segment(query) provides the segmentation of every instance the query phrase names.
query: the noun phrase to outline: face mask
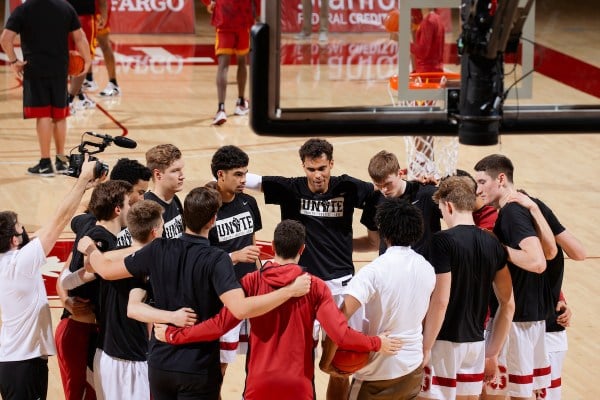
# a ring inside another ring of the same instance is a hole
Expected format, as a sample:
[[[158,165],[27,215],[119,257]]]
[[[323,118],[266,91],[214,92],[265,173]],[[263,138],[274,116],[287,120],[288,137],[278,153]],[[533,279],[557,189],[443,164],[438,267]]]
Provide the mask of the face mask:
[[[30,242],[30,239],[24,227],[23,228],[23,233],[20,235],[21,239],[20,243],[18,247],[20,249],[21,249],[27,244]]]

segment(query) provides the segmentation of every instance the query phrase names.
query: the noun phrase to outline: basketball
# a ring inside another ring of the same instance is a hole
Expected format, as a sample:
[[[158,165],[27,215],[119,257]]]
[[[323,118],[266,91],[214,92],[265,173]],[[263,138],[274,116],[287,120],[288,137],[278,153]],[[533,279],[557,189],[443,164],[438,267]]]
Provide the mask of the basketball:
[[[71,50],[69,53],[68,75],[75,76],[81,74],[83,71],[85,64],[84,58],[75,50]]]
[[[342,372],[349,373],[353,373],[359,370],[368,364],[369,360],[370,352],[357,352],[349,350],[337,349],[331,364],[338,370]]]
[[[399,28],[399,9],[395,9],[390,11],[383,21],[383,27],[384,25],[386,31],[389,32],[393,33],[397,33]]]

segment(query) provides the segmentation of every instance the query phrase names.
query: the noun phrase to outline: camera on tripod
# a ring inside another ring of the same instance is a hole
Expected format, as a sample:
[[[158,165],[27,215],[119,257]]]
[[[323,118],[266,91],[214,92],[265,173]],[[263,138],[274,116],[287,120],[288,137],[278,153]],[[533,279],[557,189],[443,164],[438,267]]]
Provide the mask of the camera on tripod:
[[[78,177],[81,173],[81,169],[85,159],[85,154],[89,154],[89,161],[96,161],[94,172],[94,180],[108,174],[109,168],[108,164],[99,161],[93,154],[97,154],[102,152],[112,143],[120,147],[129,148],[135,148],[138,144],[131,139],[121,136],[114,137],[89,131],[83,133],[81,143],[75,148],[71,152],[69,156],[69,166],[67,172],[67,176]],[[72,152],[77,149],[76,153]]]

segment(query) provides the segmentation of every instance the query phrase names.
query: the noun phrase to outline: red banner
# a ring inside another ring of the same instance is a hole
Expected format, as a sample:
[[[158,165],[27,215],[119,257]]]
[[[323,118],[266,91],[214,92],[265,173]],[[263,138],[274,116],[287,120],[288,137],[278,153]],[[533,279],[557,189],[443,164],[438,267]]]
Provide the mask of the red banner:
[[[111,32],[118,33],[195,33],[195,21],[194,4],[192,0],[112,0],[110,22]]]
[[[161,33],[195,33],[195,19],[194,4],[192,0],[111,0],[111,9],[110,22],[111,32],[116,33],[146,33],[150,34]],[[10,11],[14,10],[23,1],[19,0],[10,0]]]
[[[398,0],[311,0],[313,5],[312,12],[312,20],[313,32],[318,30],[320,19],[320,5],[322,1],[329,1],[329,32],[381,32],[385,30],[381,24],[390,11],[398,7]],[[281,31],[287,33],[300,32],[302,25],[302,0],[281,0]],[[452,30],[451,14],[449,9],[435,9],[441,15],[448,32]]]
[[[313,2],[312,19],[313,30],[318,30],[319,24],[320,1],[329,1],[329,32],[380,32],[385,31],[381,23],[389,11],[397,7],[397,0],[310,0]],[[281,7],[282,21],[281,28],[282,32],[300,32],[302,25],[302,15],[301,0],[281,0]]]

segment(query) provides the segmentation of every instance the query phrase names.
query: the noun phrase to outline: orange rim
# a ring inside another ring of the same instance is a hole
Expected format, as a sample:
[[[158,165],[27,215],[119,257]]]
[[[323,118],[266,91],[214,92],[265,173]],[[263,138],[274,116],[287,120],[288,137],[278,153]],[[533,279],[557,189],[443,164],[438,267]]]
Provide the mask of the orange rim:
[[[446,82],[460,80],[460,73],[446,72],[429,72],[425,73],[411,73],[409,76],[409,89],[438,89],[445,86]],[[394,75],[389,78],[389,85],[391,89],[398,90],[398,79],[397,75]]]

